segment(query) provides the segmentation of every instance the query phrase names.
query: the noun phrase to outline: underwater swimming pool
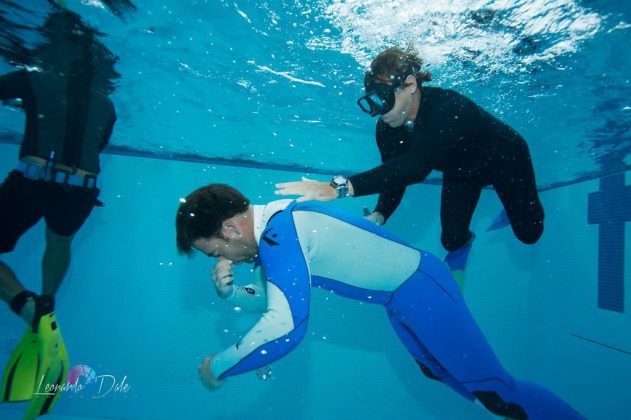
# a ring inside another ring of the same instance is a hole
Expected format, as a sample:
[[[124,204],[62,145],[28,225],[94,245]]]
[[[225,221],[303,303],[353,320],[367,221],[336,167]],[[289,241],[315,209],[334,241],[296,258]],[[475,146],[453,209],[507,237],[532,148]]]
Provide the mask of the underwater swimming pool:
[[[199,255],[190,260],[176,254],[174,218],[182,197],[203,184],[219,182],[236,186],[256,204],[276,199],[274,184],[307,176],[326,181],[336,173],[353,174],[381,162],[374,140],[374,120],[359,111],[355,102],[363,93],[362,74],[373,57],[386,46],[416,44],[435,78],[430,85],[456,89],[520,131],[530,146],[546,218],[545,234],[534,247],[518,242],[509,229],[485,232],[502,205],[493,191],[485,189],[470,226],[477,236],[467,269],[466,303],[504,366],[514,375],[546,386],[591,419],[628,419],[628,385],[631,381],[630,255],[631,161],[630,45],[631,7],[629,3],[561,1],[512,2],[346,1],[298,2],[146,1],[119,19],[97,1],[65,1],[68,7],[104,34],[100,40],[119,57],[114,102],[119,116],[110,145],[102,156],[99,183],[104,208],[96,208],[73,242],[73,262],[58,295],[57,313],[72,364],[103,380],[62,394],[50,418],[165,419],[169,418],[354,419],[483,419],[490,415],[444,386],[423,376],[392,330],[382,308],[313,289],[308,335],[296,350],[271,366],[271,378],[262,381],[253,372],[234,377],[221,389],[210,394],[197,379],[197,367],[206,355],[231,345],[259,318],[225,304],[215,295],[209,275],[211,262]],[[426,183],[411,186],[386,228],[411,244],[442,257],[445,253],[440,243],[440,174],[434,171]],[[29,288],[39,288],[44,227],[41,223],[21,238],[15,251],[2,257]],[[0,174],[15,168],[24,119],[19,108],[0,106]],[[0,5],[8,21],[38,25],[51,7],[46,1],[31,0],[19,4],[3,0]],[[4,366],[23,331],[23,324],[7,309],[0,309],[4,321],[0,326],[0,363]],[[376,203],[376,195],[329,203],[357,214]],[[1,404],[1,418],[20,418],[25,406]],[[27,31],[16,32],[27,47],[39,41]],[[238,267],[237,282],[246,282],[251,274],[247,267]],[[13,68],[3,59],[0,73]]]

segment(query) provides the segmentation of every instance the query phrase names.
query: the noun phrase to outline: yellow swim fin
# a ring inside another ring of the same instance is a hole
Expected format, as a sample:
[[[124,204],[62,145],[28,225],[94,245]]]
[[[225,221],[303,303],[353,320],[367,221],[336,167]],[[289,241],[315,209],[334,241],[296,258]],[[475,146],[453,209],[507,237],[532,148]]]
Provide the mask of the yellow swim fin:
[[[0,397],[0,401],[5,402],[12,402],[27,401],[31,399],[34,390],[40,362],[38,339],[37,334],[32,329],[29,325],[8,362],[3,375],[2,387]]]
[[[36,307],[42,308],[43,315],[35,317],[39,319],[36,331],[40,361],[33,394],[24,419],[31,419],[50,412],[61,393],[64,386],[69,368],[69,363],[66,348],[54,312],[54,302],[52,296],[41,296],[37,300]]]

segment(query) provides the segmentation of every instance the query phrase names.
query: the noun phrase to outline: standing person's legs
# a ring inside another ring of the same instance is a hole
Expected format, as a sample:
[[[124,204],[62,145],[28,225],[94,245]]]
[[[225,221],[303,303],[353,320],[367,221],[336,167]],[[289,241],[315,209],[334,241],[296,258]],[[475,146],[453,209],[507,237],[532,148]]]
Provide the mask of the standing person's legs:
[[[544,210],[539,198],[533,166],[527,145],[523,143],[515,158],[510,161],[505,167],[499,169],[495,175],[493,185],[505,209],[515,235],[519,240],[527,244],[532,244],[538,241],[544,231]]]
[[[454,179],[447,177],[443,177],[443,184],[441,196],[441,207],[440,212],[442,232],[441,239],[444,248],[448,251],[455,251],[465,246],[472,239],[472,234],[469,230],[469,228],[473,213],[481,195],[481,187],[467,180]]]
[[[42,294],[49,295],[54,295],[57,291],[69,267],[71,256],[71,243],[74,235],[66,236],[55,234],[47,225],[46,230],[46,246],[42,261],[42,277],[43,279]]]
[[[95,205],[99,190],[95,188],[91,189],[64,186],[52,184],[46,191],[47,208],[44,217],[46,221],[46,247],[42,262],[43,294],[55,295],[69,267],[71,259],[71,243],[75,234],[82,226],[90,214]]]
[[[12,171],[0,186],[0,254],[12,252],[20,237],[42,217],[43,211],[40,192],[36,181],[25,179],[19,171]],[[34,302],[32,298],[33,293],[26,290],[15,274],[7,264],[0,260],[0,298],[11,306],[14,311],[18,312],[26,322],[30,323],[34,312]]]
[[[32,321],[35,311],[35,303],[34,299],[35,293],[28,291],[24,288],[8,265],[0,261],[0,298],[6,302],[12,310],[24,320],[28,325]]]
[[[92,211],[99,193],[98,188],[89,189],[65,186],[49,182],[37,181],[24,178],[23,174],[17,171],[12,171],[0,187],[0,254],[12,252],[19,238],[43,216],[46,221],[46,248],[42,261],[42,293],[54,295],[67,271],[70,260],[70,244],[74,235],[78,231]],[[25,288],[10,268],[4,263],[0,261],[0,298],[9,304],[20,294],[24,297]],[[32,316],[33,300],[29,297],[25,299],[22,316],[28,322]]]
[[[474,395],[491,413],[515,419],[546,419],[550,418],[579,419],[583,417],[546,388],[512,377],[501,365],[469,311],[448,270],[439,260],[424,252],[421,263],[421,270],[399,287],[387,307],[392,323],[402,326],[407,335],[403,341],[413,355],[416,350],[408,344],[417,341],[427,354],[425,358],[434,360],[432,373],[463,395]]]

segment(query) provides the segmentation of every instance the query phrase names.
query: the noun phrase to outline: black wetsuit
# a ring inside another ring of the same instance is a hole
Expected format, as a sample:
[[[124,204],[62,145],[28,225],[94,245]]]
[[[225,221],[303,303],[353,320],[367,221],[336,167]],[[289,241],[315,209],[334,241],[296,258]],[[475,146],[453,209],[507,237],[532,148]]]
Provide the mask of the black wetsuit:
[[[105,93],[93,88],[92,76],[89,71],[64,76],[51,72],[29,72],[21,70],[0,76],[0,100],[20,98],[26,115],[26,125],[19,157],[33,156],[48,160],[51,150],[55,151],[53,163],[96,174],[100,172],[99,154],[108,143],[116,118],[114,105]],[[59,235],[70,236],[78,230],[89,215],[97,200],[99,188],[83,188],[56,182],[28,178],[20,171],[14,169],[0,187],[0,253],[10,252],[21,235],[43,217],[51,230]]]
[[[78,76],[63,77],[50,72],[37,72],[17,71],[0,76],[0,99],[22,98],[26,119],[26,125],[19,158],[26,156],[36,156],[44,159],[48,158],[50,150],[56,150],[55,163],[61,163],[71,167],[94,173],[99,173],[99,154],[107,144],[111,135],[116,118],[114,106],[108,96],[91,88],[90,74],[82,74]]]
[[[428,87],[423,87],[421,91],[421,103],[412,132],[405,127],[392,128],[381,120],[377,123],[376,138],[383,164],[373,169],[350,177],[355,196],[381,193],[375,211],[382,213],[386,221],[401,202],[406,186],[423,181],[433,169],[443,172],[443,186],[441,204],[442,244],[447,250],[452,251],[463,247],[471,238],[469,225],[483,186],[492,184],[504,206],[516,236],[525,243],[535,243],[543,232],[544,211],[539,199],[530,154],[525,140],[514,130],[464,96],[452,90]]]

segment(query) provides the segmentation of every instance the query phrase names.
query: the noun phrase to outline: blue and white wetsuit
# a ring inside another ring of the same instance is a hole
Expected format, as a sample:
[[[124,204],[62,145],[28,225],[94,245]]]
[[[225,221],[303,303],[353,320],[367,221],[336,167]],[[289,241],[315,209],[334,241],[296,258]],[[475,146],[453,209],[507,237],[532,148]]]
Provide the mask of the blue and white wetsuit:
[[[583,418],[557,396],[540,386],[512,377],[501,365],[470,313],[448,269],[433,255],[414,248],[369,221],[320,204],[291,202],[283,199],[264,206],[254,206],[255,232],[259,245],[259,258],[266,282],[267,310],[251,330],[236,344],[216,355],[212,362],[212,372],[221,379],[265,366],[284,356],[296,347],[305,335],[309,316],[310,288],[314,285],[353,299],[384,305],[394,329],[425,375],[448,385],[473,402],[476,398],[494,414],[520,419],[566,419]],[[254,285],[249,291],[233,297],[242,302],[247,295],[262,296]]]

